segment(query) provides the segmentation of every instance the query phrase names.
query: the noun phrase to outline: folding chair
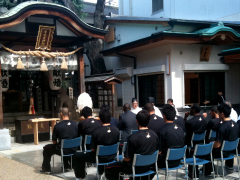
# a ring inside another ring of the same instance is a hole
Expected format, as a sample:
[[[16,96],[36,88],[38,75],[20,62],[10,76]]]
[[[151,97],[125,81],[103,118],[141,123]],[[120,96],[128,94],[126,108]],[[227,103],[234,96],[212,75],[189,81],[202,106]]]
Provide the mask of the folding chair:
[[[205,145],[205,141],[206,129],[204,132],[200,134],[198,133],[193,132],[193,134],[191,140],[191,147],[194,147],[193,144],[194,141],[202,141],[203,139]]]
[[[131,135],[137,132],[139,130],[131,130]]]
[[[166,168],[158,168],[164,170],[165,170],[166,174],[166,178],[167,180],[170,174],[169,170],[174,170],[176,169],[178,174],[178,169],[182,167],[184,166],[180,164],[178,164],[180,165],[175,167],[169,168],[168,165],[168,161],[174,160],[178,160],[183,159],[183,164],[184,162],[185,171],[188,178],[187,172],[185,160],[186,158],[185,159],[185,154],[187,146],[182,147],[184,148],[169,149],[171,148],[168,149],[165,162],[166,166]],[[177,178],[177,173],[176,176]]]
[[[63,157],[69,157],[70,155],[71,159],[71,170],[72,168],[72,158],[73,154],[68,154],[64,155],[63,149],[78,147],[80,147],[80,151],[82,151],[82,138],[80,135],[80,137],[73,139],[62,139],[61,142],[61,163],[63,170],[63,175],[64,173],[64,166]],[[53,157],[53,169],[54,167],[54,155]],[[53,173],[54,175],[54,172]]]
[[[97,146],[96,155],[96,160],[97,172],[97,176],[98,180],[99,180],[99,176],[98,167],[99,165],[103,166],[116,162],[115,160],[110,162],[100,163],[99,161],[99,157],[104,156],[108,156],[116,154],[118,158],[118,153],[119,143],[117,143],[117,144],[105,146],[103,145],[99,145]],[[104,175],[105,177],[105,166],[104,168],[104,174],[101,176],[101,180]]]
[[[89,152],[92,150],[87,150],[87,145],[90,145],[91,144],[91,140],[92,136],[90,135],[85,135],[84,146],[84,150],[85,152]]]
[[[122,150],[122,154],[120,155],[118,155],[118,159],[116,160],[120,161],[123,161],[124,157],[124,153],[126,150],[127,146],[127,142],[124,142]]]
[[[152,155],[146,155],[134,154],[134,156],[132,166],[132,170],[133,174],[129,174],[121,173],[120,171],[119,176],[119,180],[120,180],[120,176],[126,177],[133,177],[133,180],[135,180],[135,176],[136,177],[148,176],[150,179],[149,175],[156,173],[157,175],[157,179],[159,180],[158,173],[158,168],[157,163],[159,151],[155,151]],[[148,172],[137,174],[135,172],[135,167],[140,166],[148,166],[153,164],[155,164],[156,171],[150,170]]]
[[[217,164],[218,166],[218,161],[221,161],[221,163],[223,174],[223,180],[224,178],[224,170],[223,161],[227,160],[234,159],[235,155],[237,158],[237,159],[239,158],[238,155],[238,151],[237,146],[238,148],[239,137],[237,140],[233,141],[228,141],[224,140],[221,148],[221,158],[213,158],[217,160]],[[230,152],[234,150],[236,150],[236,155],[235,154],[231,154],[227,157],[225,159],[223,156],[223,152]],[[238,175],[240,179],[239,168],[239,163],[238,165]],[[218,173],[218,168],[217,170],[217,175]]]
[[[215,131],[211,129],[209,135],[208,139],[210,140],[212,138],[216,138],[216,131]]]
[[[213,171],[214,175],[214,180],[215,178],[214,166],[213,161],[212,154],[213,142],[209,143],[211,144],[204,144],[202,145],[198,144],[195,146],[194,155],[193,153],[193,158],[187,158],[186,161],[187,164],[193,165],[192,176],[193,177],[194,175],[194,171],[195,173],[195,178],[196,176],[196,166],[199,165],[203,165],[208,163],[211,162],[212,164]],[[196,156],[203,156],[207,155],[210,154],[211,161],[199,158],[196,158]],[[204,179],[205,168],[203,168],[203,177]]]

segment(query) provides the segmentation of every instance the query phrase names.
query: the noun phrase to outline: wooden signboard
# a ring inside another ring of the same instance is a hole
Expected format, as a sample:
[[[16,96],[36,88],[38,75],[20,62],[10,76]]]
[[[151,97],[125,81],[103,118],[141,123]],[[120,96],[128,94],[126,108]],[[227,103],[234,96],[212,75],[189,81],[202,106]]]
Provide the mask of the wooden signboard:
[[[35,49],[46,50],[51,50],[51,45],[53,38],[53,36],[55,28],[54,26],[46,26],[40,25],[39,28]]]

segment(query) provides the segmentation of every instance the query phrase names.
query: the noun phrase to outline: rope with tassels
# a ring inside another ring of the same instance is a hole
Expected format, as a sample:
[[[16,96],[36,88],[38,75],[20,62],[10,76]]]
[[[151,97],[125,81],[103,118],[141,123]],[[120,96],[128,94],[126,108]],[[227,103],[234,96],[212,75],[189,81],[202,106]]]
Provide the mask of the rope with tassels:
[[[41,57],[45,57],[50,58],[59,56],[63,56],[66,57],[71,55],[75,53],[83,47],[80,47],[75,50],[71,52],[66,53],[62,52],[54,52],[38,51],[15,51],[11,49],[6,47],[2,44],[2,47],[6,50],[12,53],[12,54],[21,55],[29,55]]]

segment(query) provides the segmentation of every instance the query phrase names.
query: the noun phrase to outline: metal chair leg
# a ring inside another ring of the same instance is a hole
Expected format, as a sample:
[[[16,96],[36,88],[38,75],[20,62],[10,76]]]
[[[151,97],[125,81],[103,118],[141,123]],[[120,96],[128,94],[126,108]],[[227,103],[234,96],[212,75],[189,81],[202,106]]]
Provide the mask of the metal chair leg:
[[[239,165],[239,157],[237,155],[237,161],[238,171],[238,175],[240,179]]]
[[[223,173],[222,171],[223,176],[223,180],[224,180],[224,174],[224,170],[223,161],[221,162],[222,168]]]
[[[178,168],[176,171],[176,179],[178,179]]]
[[[203,165],[203,179],[205,179],[205,165]]]
[[[214,165],[212,161],[212,167],[213,171],[214,179],[215,180],[215,174]]]

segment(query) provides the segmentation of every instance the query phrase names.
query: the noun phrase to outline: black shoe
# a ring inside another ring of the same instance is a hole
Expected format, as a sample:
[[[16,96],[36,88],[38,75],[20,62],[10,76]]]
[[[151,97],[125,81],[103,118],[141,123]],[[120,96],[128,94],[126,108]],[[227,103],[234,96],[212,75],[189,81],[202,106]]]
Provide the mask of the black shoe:
[[[40,168],[40,172],[46,174],[51,174],[51,170],[41,169]]]

